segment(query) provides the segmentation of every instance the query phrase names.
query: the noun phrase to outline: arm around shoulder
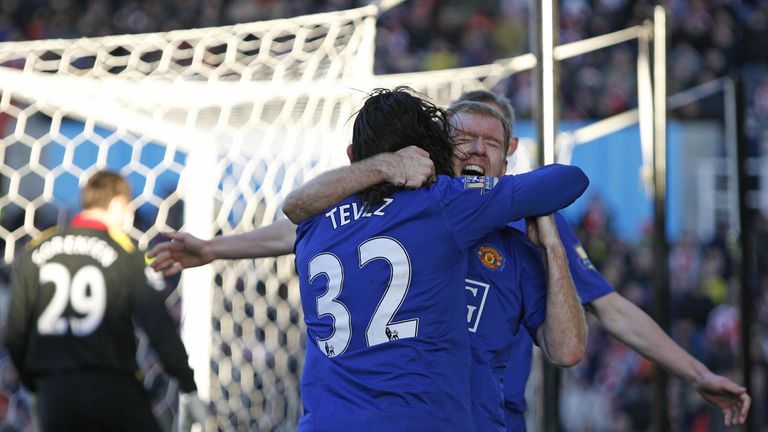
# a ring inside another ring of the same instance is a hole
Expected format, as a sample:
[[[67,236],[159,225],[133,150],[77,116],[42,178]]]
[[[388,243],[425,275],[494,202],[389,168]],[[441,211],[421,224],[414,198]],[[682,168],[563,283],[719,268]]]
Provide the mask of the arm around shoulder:
[[[352,195],[363,191],[379,183],[387,182],[406,188],[419,187],[434,178],[434,166],[427,152],[415,146],[410,146],[393,153],[383,153],[349,165],[326,172],[301,186],[288,194],[283,203],[283,211],[290,220],[296,224],[319,214],[328,208]]]
[[[363,190],[386,180],[385,176],[377,163],[378,159],[375,157],[323,173],[288,194],[283,202],[282,210],[291,222],[297,224],[319,214],[331,206]]]

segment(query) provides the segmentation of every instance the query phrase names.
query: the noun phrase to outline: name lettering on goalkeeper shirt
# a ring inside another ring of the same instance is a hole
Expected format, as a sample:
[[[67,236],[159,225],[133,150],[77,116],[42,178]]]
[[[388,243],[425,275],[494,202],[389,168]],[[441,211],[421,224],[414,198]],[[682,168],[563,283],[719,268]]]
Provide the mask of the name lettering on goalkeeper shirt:
[[[384,209],[392,203],[395,200],[391,198],[384,198],[383,203],[373,209],[366,211],[363,205],[358,203],[350,203],[341,205],[333,208],[324,215],[331,221],[334,230],[340,227],[362,218],[366,218],[374,216],[385,216]]]
[[[116,251],[105,241],[96,237],[79,235],[68,235],[54,237],[42,243],[39,248],[34,251],[32,255],[32,261],[37,265],[42,265],[54,256],[62,254],[67,255],[85,255],[90,256],[97,261],[104,267],[108,267],[117,259],[118,255]]]

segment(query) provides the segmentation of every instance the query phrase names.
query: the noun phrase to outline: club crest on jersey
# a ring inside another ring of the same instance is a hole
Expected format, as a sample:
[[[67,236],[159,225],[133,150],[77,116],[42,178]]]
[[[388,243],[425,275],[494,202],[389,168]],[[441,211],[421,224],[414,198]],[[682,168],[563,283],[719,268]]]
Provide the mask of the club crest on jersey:
[[[478,248],[477,252],[477,256],[481,263],[488,269],[492,271],[501,271],[504,267],[505,263],[505,259],[503,256],[495,247],[487,245],[483,245]]]
[[[498,178],[494,177],[484,176],[477,176],[467,175],[463,177],[464,189],[481,189],[481,194],[488,192],[498,183]]]
[[[579,256],[581,264],[586,268],[591,270],[595,270],[595,268],[585,251],[581,244],[574,245],[574,249]]]

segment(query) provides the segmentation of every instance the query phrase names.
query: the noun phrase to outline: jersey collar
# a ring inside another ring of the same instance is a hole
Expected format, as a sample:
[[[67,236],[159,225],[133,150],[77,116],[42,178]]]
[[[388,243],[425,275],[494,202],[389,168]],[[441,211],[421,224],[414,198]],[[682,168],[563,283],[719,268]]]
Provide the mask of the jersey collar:
[[[107,231],[108,229],[107,225],[97,220],[85,217],[82,213],[78,213],[71,222],[71,226],[74,228],[86,228]]]

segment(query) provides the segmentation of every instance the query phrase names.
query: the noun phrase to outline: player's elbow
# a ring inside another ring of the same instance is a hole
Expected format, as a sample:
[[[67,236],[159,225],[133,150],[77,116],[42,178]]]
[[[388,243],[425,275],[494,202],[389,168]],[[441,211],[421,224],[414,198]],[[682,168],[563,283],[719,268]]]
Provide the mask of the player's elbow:
[[[571,204],[583,194],[589,185],[589,179],[582,169],[576,166],[559,164],[556,163],[540,168],[557,179],[557,196],[564,200],[560,203],[562,207],[566,207]]]
[[[581,361],[584,356],[585,352],[585,348],[582,344],[582,346],[575,346],[565,350],[563,350],[554,356],[550,360],[553,364],[559,367],[566,368],[572,367]]]
[[[565,338],[547,338],[545,335],[543,347],[545,355],[548,361],[556,366],[566,368],[574,366],[581,361],[585,354],[586,350],[586,333],[578,332],[575,334],[563,335]]]
[[[561,367],[570,367],[580,362],[584,357],[586,353],[587,335],[587,327],[582,313],[580,323],[574,326],[575,331],[573,336],[570,340],[570,342],[564,351],[562,357]]]
[[[282,205],[282,209],[284,213],[290,221],[296,224],[300,223],[302,220],[300,200],[296,196],[294,192],[290,192],[286,197]]]
[[[566,184],[573,189],[573,192],[577,197],[582,195],[586,190],[589,185],[589,179],[587,175],[579,167],[573,166],[566,166],[569,172],[569,182]]]

